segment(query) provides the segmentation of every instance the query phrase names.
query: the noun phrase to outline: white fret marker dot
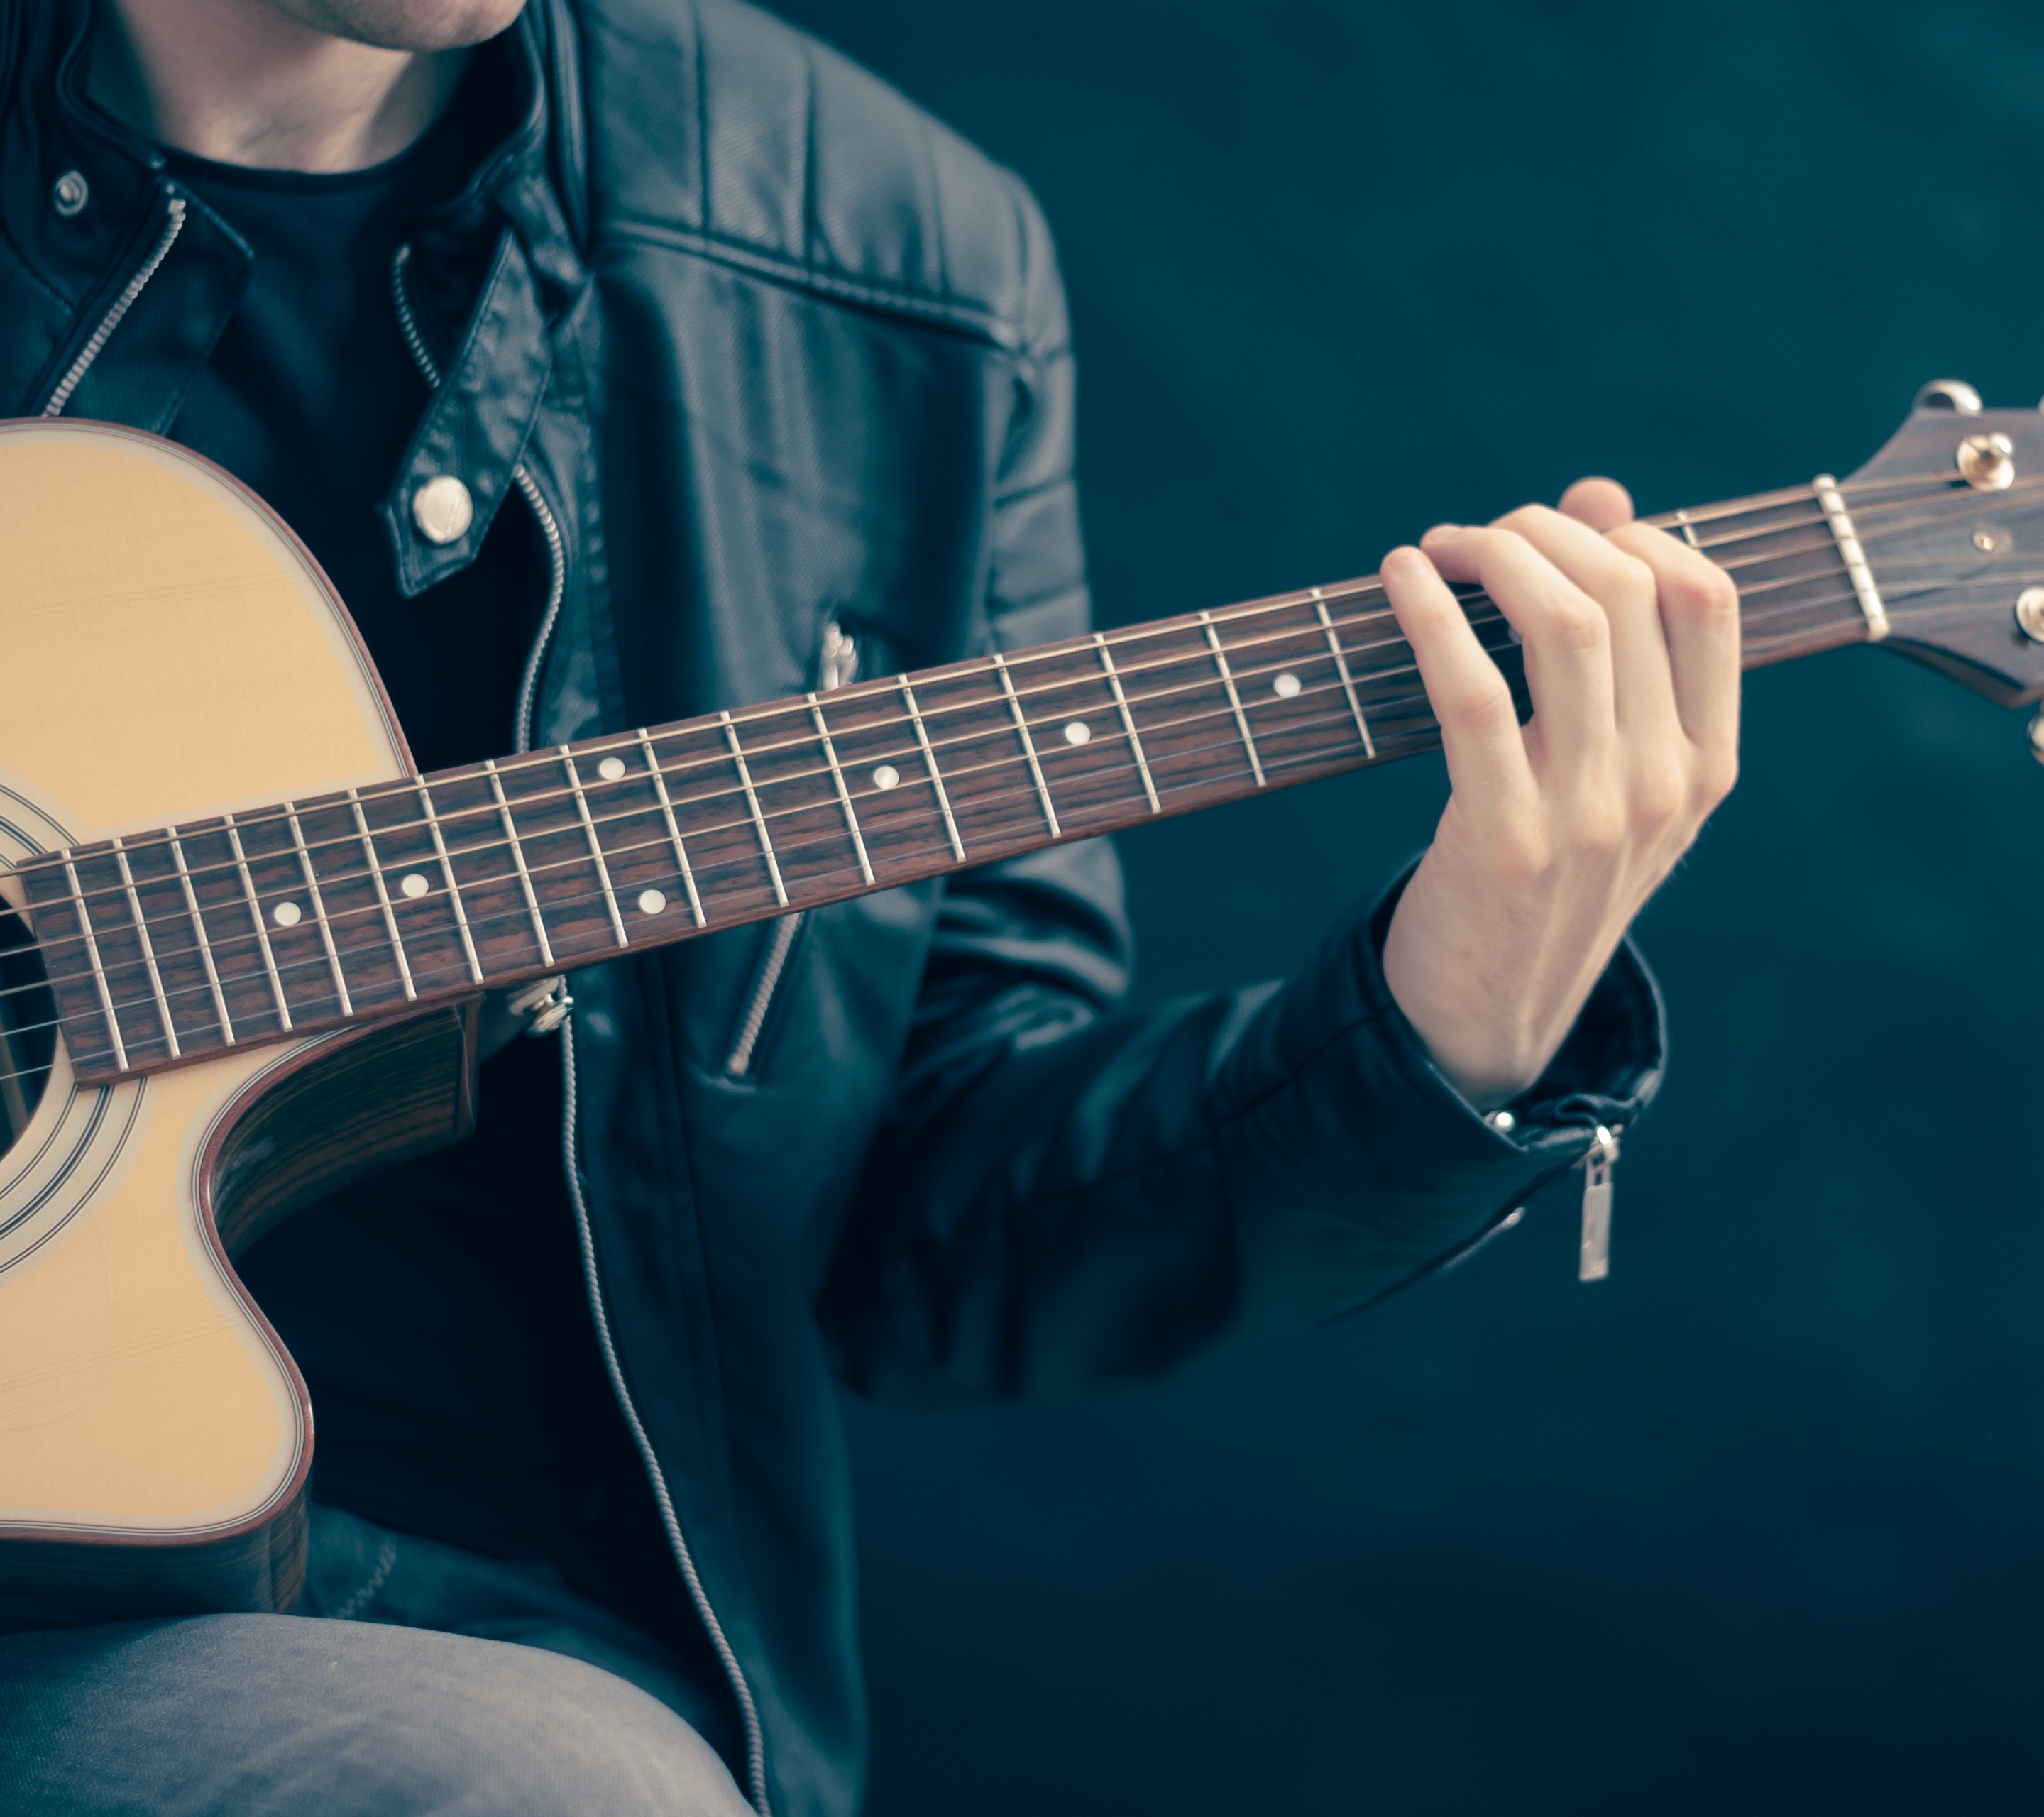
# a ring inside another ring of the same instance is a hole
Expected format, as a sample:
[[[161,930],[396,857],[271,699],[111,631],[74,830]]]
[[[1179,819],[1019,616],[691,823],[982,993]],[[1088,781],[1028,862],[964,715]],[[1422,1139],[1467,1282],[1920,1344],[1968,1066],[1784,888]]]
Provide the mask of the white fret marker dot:
[[[1066,724],[1063,729],[1063,736],[1068,743],[1076,746],[1087,743],[1091,736],[1089,727],[1085,722],[1075,720]]]
[[[1297,696],[1301,690],[1301,682],[1297,674],[1287,671],[1280,673],[1274,677],[1272,683],[1273,691],[1281,698],[1289,698]]]
[[[427,894],[430,886],[427,879],[423,874],[416,872],[405,874],[401,880],[399,886],[403,896],[416,900]]]
[[[637,897],[637,906],[642,912],[648,916],[655,916],[662,912],[667,905],[667,897],[658,889],[647,889]]]
[[[882,790],[890,789],[897,786],[901,779],[899,771],[892,765],[882,764],[875,768],[872,773],[872,780],[876,787]]]
[[[598,774],[605,781],[614,782],[622,779],[626,771],[626,764],[620,759],[613,756],[604,759],[598,766]]]
[[[302,910],[295,902],[287,901],[276,904],[272,911],[272,918],[279,926],[286,928],[298,924],[302,918]]]

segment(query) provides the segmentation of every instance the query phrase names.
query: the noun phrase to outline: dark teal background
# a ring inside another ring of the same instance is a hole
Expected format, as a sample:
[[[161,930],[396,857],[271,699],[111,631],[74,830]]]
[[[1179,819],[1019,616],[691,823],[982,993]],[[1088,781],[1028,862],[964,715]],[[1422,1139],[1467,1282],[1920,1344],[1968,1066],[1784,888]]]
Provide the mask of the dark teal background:
[[[1672,1007],[1674,1061],[1662,1102],[1618,1167],[1614,1278],[1578,1286],[1566,1188],[1470,1265],[1362,1318],[1095,1404],[962,1418],[854,1408],[878,1753],[874,1817],[1387,1813],[1930,1813],[2044,1809],[2044,1216],[2035,1136],[2044,1072],[2044,774],[2026,753],[2021,721],[1885,654],[1854,651],[1757,675],[1748,687],[1742,784],[1642,924]],[[2044,392],[2044,19],[2034,7],[1731,2],[1687,7],[1207,0],[797,0],[780,10],[866,61],[1028,179],[1059,234],[1082,359],[1082,474],[1101,614],[1123,622],[1358,573],[1441,517],[1480,517],[1608,471],[1654,509],[1846,472],[1872,453],[1931,376],[1965,376],[2001,405]],[[1427,839],[1446,784],[1431,759],[1149,830],[1124,841],[1151,995],[1251,980],[1291,966],[1332,915]]]

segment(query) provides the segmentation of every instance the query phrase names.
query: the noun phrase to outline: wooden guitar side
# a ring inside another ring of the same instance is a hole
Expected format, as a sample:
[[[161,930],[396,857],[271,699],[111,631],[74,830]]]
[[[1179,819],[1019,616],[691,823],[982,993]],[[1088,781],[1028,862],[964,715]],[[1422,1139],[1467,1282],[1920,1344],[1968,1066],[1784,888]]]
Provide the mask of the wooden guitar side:
[[[466,1133],[473,1123],[474,1004],[387,1026],[238,1052],[113,1087],[78,1087],[62,1051],[27,1133],[0,1158],[0,1628],[194,1611],[288,1609],[301,1585],[313,1416],[302,1380],[227,1259],[279,1216],[344,1181]],[[346,613],[313,562],[279,521],[227,475],[171,445],[105,424],[0,424],[0,893],[14,864],[55,847],[401,775],[409,768],[401,734]]]

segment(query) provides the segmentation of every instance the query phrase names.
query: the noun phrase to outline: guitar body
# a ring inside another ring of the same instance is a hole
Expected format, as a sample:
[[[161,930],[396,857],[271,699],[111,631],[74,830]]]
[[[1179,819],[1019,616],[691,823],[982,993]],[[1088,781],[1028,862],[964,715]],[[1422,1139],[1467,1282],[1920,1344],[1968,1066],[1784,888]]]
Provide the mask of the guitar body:
[[[298,1370],[230,1268],[229,1256],[279,1216],[337,1185],[466,1133],[473,1124],[474,1002],[386,1025],[244,1049],[114,1085],[79,1085],[61,1041],[26,1127],[0,1155],[0,1628],[203,1610],[286,1610],[302,1583],[312,1412]],[[166,823],[403,775],[409,762],[375,673],[331,586],[282,524],[232,478],[167,442],[102,424],[21,422],[0,428],[0,895],[15,866],[42,852]]]

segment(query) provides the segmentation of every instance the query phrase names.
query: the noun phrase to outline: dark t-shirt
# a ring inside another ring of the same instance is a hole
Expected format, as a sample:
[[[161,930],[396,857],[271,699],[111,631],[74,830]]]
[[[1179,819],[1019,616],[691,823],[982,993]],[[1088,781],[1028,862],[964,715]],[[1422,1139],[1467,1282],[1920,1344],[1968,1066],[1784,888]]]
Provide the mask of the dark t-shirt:
[[[391,1170],[298,1214],[243,1258],[240,1271],[304,1371],[317,1409],[313,1496],[386,1524],[495,1554],[553,1564],[571,1586],[670,1642],[699,1669],[702,1643],[597,1345],[562,1165],[559,1042],[520,1038],[482,1068],[478,1132],[468,1141]],[[410,601],[399,594],[386,530],[376,513],[428,397],[402,336],[391,294],[391,261],[411,222],[458,191],[498,135],[488,99],[472,78],[443,122],[400,159],[365,171],[327,176],[243,169],[171,154],[168,172],[236,230],[255,255],[252,280],[170,432],[248,483],[290,523],[336,585],[375,660],[421,770],[500,755],[511,748],[516,693],[545,591],[545,551],[521,504],[505,506],[471,567]]]

